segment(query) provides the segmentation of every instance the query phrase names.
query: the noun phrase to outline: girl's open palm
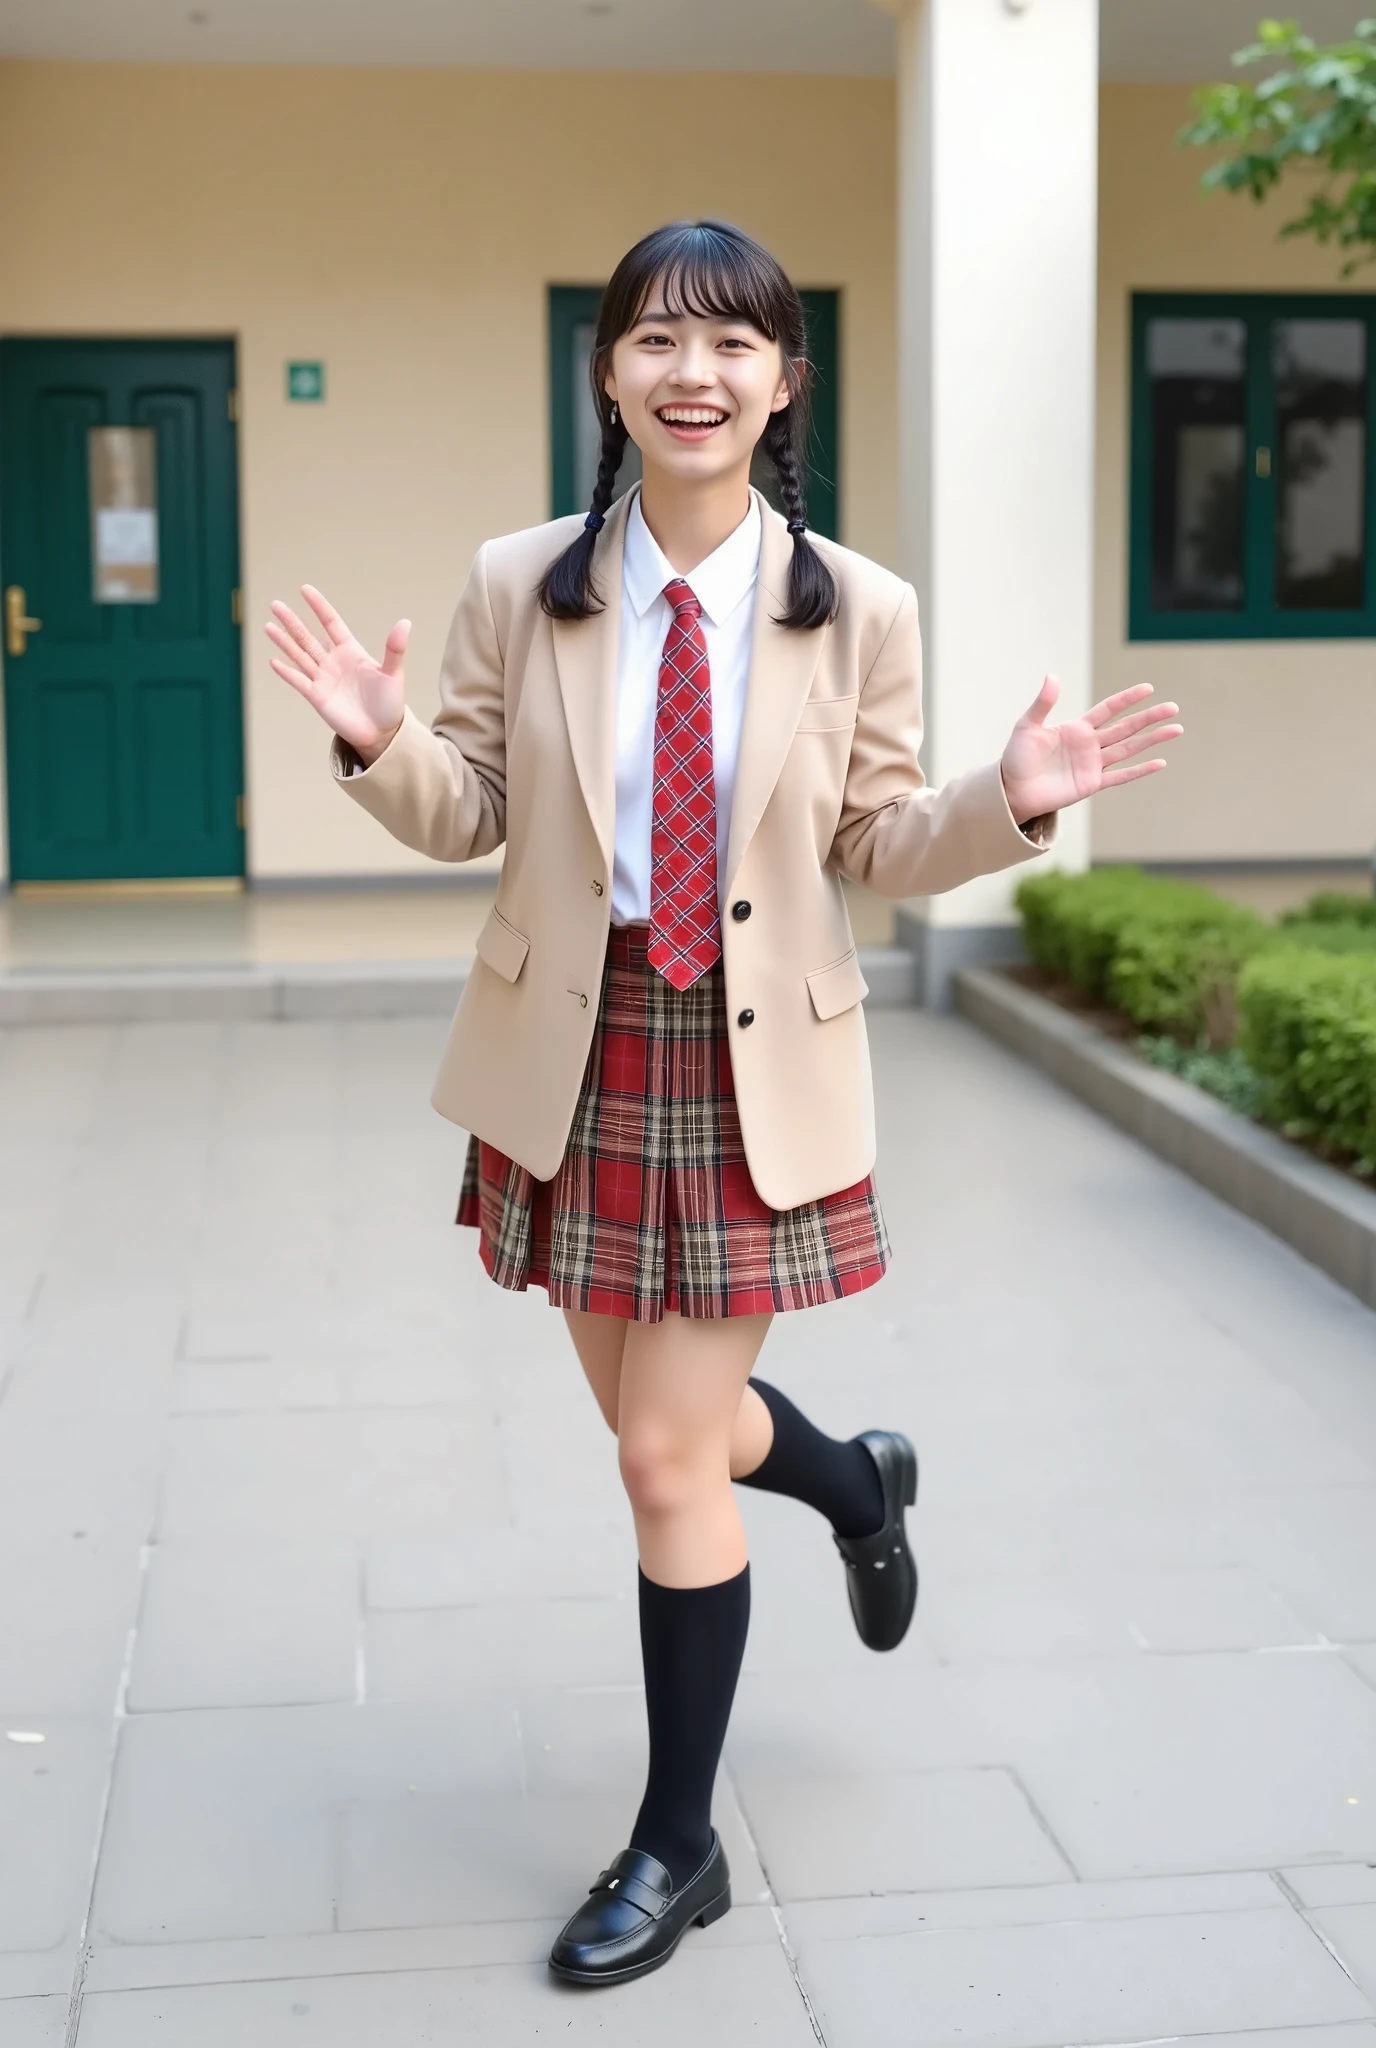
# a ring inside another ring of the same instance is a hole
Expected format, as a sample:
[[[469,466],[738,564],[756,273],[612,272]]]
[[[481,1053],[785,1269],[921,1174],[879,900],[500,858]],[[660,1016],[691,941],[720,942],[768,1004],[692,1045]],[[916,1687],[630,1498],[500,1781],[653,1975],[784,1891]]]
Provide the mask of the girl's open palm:
[[[264,630],[279,653],[270,663],[275,673],[305,697],[322,718],[369,763],[379,757],[401,724],[405,704],[403,659],[411,622],[401,619],[388,634],[381,663],[375,662],[321,593],[312,586],[302,586],[302,593],[325,635],[324,643],[281,601],[272,602],[273,617]]]
[[[1009,806],[1020,824],[1062,809],[1105,790],[1160,771],[1168,764],[1159,758],[1142,761],[1136,757],[1182,734],[1175,703],[1143,704],[1152,693],[1151,684],[1138,684],[1100,701],[1080,717],[1052,726],[1045,722],[1059,695],[1059,683],[1048,675],[1031,707],[1017,722],[1000,761]]]

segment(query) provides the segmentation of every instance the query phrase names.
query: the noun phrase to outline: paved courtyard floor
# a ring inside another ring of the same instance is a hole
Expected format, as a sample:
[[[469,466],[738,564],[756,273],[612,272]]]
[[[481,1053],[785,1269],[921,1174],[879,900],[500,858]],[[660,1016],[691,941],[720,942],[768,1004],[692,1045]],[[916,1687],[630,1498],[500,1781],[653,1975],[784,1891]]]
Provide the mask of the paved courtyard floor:
[[[755,1614],[718,1797],[738,1907],[660,1973],[624,1990],[582,1995],[551,1987],[542,1962],[556,1926],[628,1831],[644,1766],[633,1550],[613,1454],[554,1313],[491,1288],[452,1215],[464,1141],[427,1108],[438,1021],[16,1030],[0,1040],[0,1319],[0,2041],[4,2048],[400,2048],[460,2041],[855,2048],[1037,2048],[1202,2038],[1283,2048],[1376,2048],[1376,1320],[1281,1247],[960,1023],[894,1010],[873,1017],[894,1274],[866,1297],[776,1325],[763,1368],[836,1432],[902,1425],[921,1448],[919,1626],[887,1660],[857,1645],[827,1529],[796,1504],[747,1493]]]

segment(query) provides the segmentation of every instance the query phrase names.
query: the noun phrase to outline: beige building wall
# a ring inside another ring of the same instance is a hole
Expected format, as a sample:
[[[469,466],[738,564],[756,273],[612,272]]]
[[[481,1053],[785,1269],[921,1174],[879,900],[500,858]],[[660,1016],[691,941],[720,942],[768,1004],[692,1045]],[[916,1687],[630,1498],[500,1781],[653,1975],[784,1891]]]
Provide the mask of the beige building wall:
[[[1277,231],[1293,207],[1283,192],[1262,207],[1232,195],[1200,193],[1203,153],[1173,147],[1189,110],[1188,87],[1111,85],[1101,94],[1095,685],[1100,694],[1144,680],[1181,703],[1188,732],[1173,751],[1170,771],[1094,806],[1093,847],[1095,860],[1320,858],[1365,855],[1376,841],[1376,644],[1369,640],[1128,644],[1126,639],[1130,293],[1135,289],[1335,290],[1340,288],[1338,256],[1299,241],[1278,242]],[[1376,290],[1375,270],[1353,280],[1355,289]]]
[[[896,554],[893,85],[856,78],[85,66],[0,63],[0,334],[233,334],[239,345],[244,666],[250,874],[260,877],[396,872],[427,868],[331,789],[318,722],[271,674],[259,626],[269,599],[313,579],[374,647],[397,614],[416,620],[407,688],[415,710],[428,716],[445,628],[472,555],[484,538],[549,516],[546,285],[600,281],[632,240],[669,217],[719,213],[740,222],[773,248],[801,285],[842,289],[842,535],[852,546],[890,562]],[[329,390],[323,407],[284,402],[285,361],[323,358]],[[672,147],[662,145],[670,91],[680,112]]]

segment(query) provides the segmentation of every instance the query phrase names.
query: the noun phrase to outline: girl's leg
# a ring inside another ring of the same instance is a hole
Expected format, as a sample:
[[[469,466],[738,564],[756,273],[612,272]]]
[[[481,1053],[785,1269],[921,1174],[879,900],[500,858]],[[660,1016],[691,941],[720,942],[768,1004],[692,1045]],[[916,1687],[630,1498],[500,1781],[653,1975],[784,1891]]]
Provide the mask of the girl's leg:
[[[744,1647],[749,1615],[749,1576],[744,1534],[730,1484],[730,1446],[745,1383],[768,1328],[769,1316],[704,1321],[668,1316],[660,1325],[632,1324],[626,1334],[621,1375],[618,1436],[620,1465],[636,1522],[640,1563],[640,1614],[649,1732],[649,1770],[630,1844],[664,1864],[677,1890],[699,1870],[711,1850],[711,1795]]]
[[[780,1390],[754,1377],[744,1391],[739,1419],[732,1440],[731,1476],[740,1483],[797,1498],[824,1515],[840,1537],[857,1538],[875,1534],[885,1521],[885,1490],[874,1458],[861,1439],[837,1440],[820,1431]]]
[[[816,1428],[781,1391],[754,1377],[743,1390],[730,1438],[729,1470],[735,1481],[802,1500],[824,1515],[841,1537],[866,1537],[881,1528],[885,1509],[883,1487],[873,1458],[859,1440],[837,1441]],[[580,1361],[608,1427],[617,1432],[622,1362],[629,1322],[567,1309],[565,1314]]]
[[[622,1358],[628,1324],[628,1319],[594,1314],[566,1308],[564,1314],[579,1360],[604,1419],[614,1435],[617,1431]]]

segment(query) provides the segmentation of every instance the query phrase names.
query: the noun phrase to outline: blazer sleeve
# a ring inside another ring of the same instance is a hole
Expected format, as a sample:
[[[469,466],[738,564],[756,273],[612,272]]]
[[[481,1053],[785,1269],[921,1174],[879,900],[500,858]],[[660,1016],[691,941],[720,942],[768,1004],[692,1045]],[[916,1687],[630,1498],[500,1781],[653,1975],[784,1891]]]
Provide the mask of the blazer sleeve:
[[[479,551],[454,615],[441,665],[439,710],[428,729],[407,709],[390,745],[366,768],[353,749],[337,737],[331,750],[331,769],[344,791],[381,822],[396,839],[435,860],[459,863],[489,853],[504,842],[506,826],[506,753],[504,668],[489,594],[485,548]]]
[[[906,585],[899,607],[862,687],[833,857],[845,875],[889,897],[940,894],[969,880],[1037,857],[1055,841],[1056,817],[1036,818],[1020,829],[1009,808],[998,762],[974,770],[936,789],[926,786],[918,754],[922,736],[921,675],[922,663],[916,594]]]

